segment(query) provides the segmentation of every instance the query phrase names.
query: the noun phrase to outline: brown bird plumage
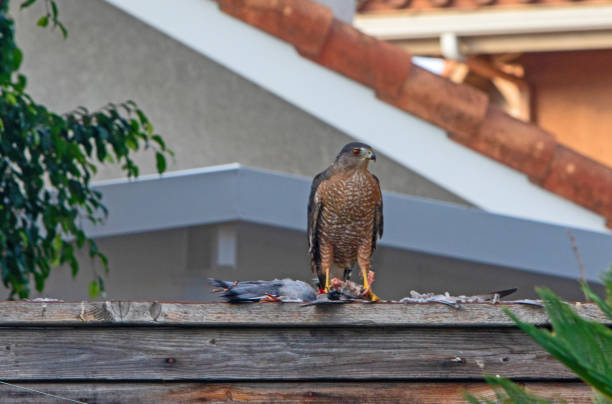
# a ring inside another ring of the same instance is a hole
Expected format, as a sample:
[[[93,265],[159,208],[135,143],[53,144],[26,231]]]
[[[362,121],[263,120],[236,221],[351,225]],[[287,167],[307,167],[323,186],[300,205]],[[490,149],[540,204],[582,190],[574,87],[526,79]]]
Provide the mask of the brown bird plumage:
[[[371,147],[365,144],[356,142],[345,145],[331,166],[314,177],[311,189],[308,206],[308,237],[312,271],[317,274],[321,288],[327,293],[330,286],[330,273],[334,264],[345,270],[345,279],[355,261],[359,265],[363,278],[364,293],[374,300],[378,299],[372,292],[369,280],[370,260],[378,239],[383,234],[383,214],[382,197],[378,178],[368,171],[368,162],[377,159]]]

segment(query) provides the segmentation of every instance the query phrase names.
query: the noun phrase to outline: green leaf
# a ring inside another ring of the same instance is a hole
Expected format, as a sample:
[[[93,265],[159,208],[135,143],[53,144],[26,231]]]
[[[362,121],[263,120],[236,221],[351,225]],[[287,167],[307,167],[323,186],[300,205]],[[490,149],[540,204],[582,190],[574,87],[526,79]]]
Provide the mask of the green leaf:
[[[75,235],[76,239],[76,244],[78,248],[82,248],[85,242],[85,234],[82,230],[78,230]]]
[[[610,307],[612,307],[612,268],[611,266],[608,270],[601,275],[601,279],[603,283],[605,286],[607,296],[606,299],[606,304]]]
[[[582,281],[581,285],[583,292],[588,300],[593,301],[597,304],[602,312],[612,321],[612,308],[607,302],[602,299],[590,288],[586,282]]]
[[[141,123],[142,124],[144,124],[148,122],[148,118],[146,116],[140,109],[136,109],[136,112],[138,116]]]
[[[102,254],[98,254],[98,255],[102,262],[104,268],[106,273],[108,273],[109,269],[109,266],[107,257]]]
[[[74,277],[78,274],[79,266],[78,262],[74,256],[73,256],[69,259],[69,263],[71,270],[72,276]]]
[[[53,256],[52,265],[55,267],[59,265],[60,264],[61,252],[63,244],[63,240],[58,232],[53,239],[52,245],[53,253],[52,258]]]
[[[126,139],[126,144],[128,148],[135,151],[138,150],[138,143],[136,139],[132,136],[128,136]]]
[[[18,48],[14,48],[12,58],[13,56],[13,61],[15,70],[16,70],[20,67],[23,57],[23,55],[20,49]]]
[[[7,101],[11,106],[15,106],[17,104],[17,100],[15,96],[14,95],[10,93],[6,93],[5,96],[5,97]]]
[[[156,164],[158,173],[163,173],[166,169],[166,160],[163,154],[159,152],[156,152]]]
[[[583,319],[569,306],[548,289],[537,288],[537,292],[542,298],[554,332],[552,333],[544,329],[540,329],[531,324],[524,323],[506,309],[503,310],[511,317],[516,324],[554,357],[568,367],[587,383],[612,400],[612,330],[599,323]]]
[[[93,258],[99,254],[99,251],[97,245],[94,240],[91,240],[90,238],[89,243],[90,248],[89,255],[90,253],[90,258]]]
[[[481,403],[488,404],[495,404],[495,402],[491,400],[481,398],[477,398],[468,392],[466,391],[462,393],[464,397],[469,403],[474,404],[483,404]]]
[[[157,135],[154,135],[150,138],[154,141],[159,145],[162,151],[164,151],[166,150],[166,146],[164,141],[161,136]]]
[[[593,404],[611,404],[612,402],[612,400],[609,399],[604,396],[600,393],[594,390],[593,395],[591,398]]]
[[[539,397],[532,393],[526,391],[518,385],[509,380],[504,378],[485,375],[485,381],[492,387],[496,394],[497,399],[499,403],[530,404],[552,404],[549,400]],[[483,402],[487,404],[495,404],[495,401],[484,399],[484,402],[465,391],[464,396],[470,403],[479,404]]]
[[[36,0],[27,0],[23,2],[20,7],[21,9],[26,8],[32,5]]]
[[[44,283],[45,277],[41,274],[35,272],[34,274],[35,282],[35,287],[37,291],[42,292],[42,291],[44,287]]]
[[[101,292],[99,283],[96,281],[90,281],[88,289],[89,295],[91,298],[95,298],[100,296]]]
[[[98,278],[97,278],[99,286],[101,292],[105,292],[105,286],[103,278],[99,275],[98,274]]]
[[[29,243],[27,232],[23,229],[19,229],[18,232],[18,233],[21,238],[24,248],[28,248],[27,247]]]
[[[19,79],[15,85],[15,90],[20,93],[25,89],[27,82],[27,80],[25,76],[21,74],[19,74],[17,78]]]
[[[62,33],[63,38],[66,39],[68,35],[67,29],[66,28],[61,22],[57,21],[56,24],[57,28],[58,26],[59,28]]]
[[[53,19],[55,21],[57,21],[58,13],[58,9],[55,1],[52,0],[51,2],[51,6]]]
[[[49,16],[47,15],[40,17],[37,22],[37,25],[41,27],[47,27],[48,25],[49,20]]]

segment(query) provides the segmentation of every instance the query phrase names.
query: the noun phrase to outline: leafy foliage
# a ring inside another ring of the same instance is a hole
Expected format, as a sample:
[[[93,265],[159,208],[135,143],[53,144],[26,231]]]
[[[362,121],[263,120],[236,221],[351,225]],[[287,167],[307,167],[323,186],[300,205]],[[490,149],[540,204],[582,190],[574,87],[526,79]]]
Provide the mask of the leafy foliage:
[[[486,404],[494,404],[498,403],[509,404],[550,404],[550,401],[540,398],[535,395],[524,390],[518,385],[507,379],[498,377],[487,376],[484,376],[485,380],[494,390],[496,395],[497,401],[487,400],[489,399],[480,400],[468,393],[465,393],[464,396],[470,403],[475,404],[485,403]]]
[[[542,299],[552,327],[552,332],[521,321],[509,311],[505,309],[506,314],[511,317],[516,324],[554,357],[568,367],[578,376],[596,390],[596,394],[593,400],[598,403],[607,403],[612,402],[612,330],[604,325],[593,321],[587,320],[578,315],[571,306],[564,302],[549,289],[537,288],[538,293]],[[505,394],[504,399],[500,402],[517,403],[543,403],[547,401],[528,401],[522,389],[507,379],[486,378],[487,382],[494,388],[501,388]],[[603,313],[612,321],[612,267],[602,277],[608,295],[604,300],[591,290],[586,282],[582,282],[582,288],[587,298],[597,303]],[[479,403],[478,399],[466,394],[471,403]]]
[[[154,134],[153,127],[144,113],[131,101],[117,105],[111,104],[99,111],[92,112],[82,107],[70,113],[60,115],[37,103],[26,91],[26,77],[18,72],[22,59],[22,53],[14,41],[14,22],[7,14],[8,4],[6,0],[0,3],[0,264],[2,283],[11,289],[11,297],[28,298],[32,279],[37,290],[42,291],[51,268],[67,263],[75,276],[79,267],[74,250],[88,245],[91,258],[99,258],[108,271],[108,260],[98,249],[95,242],[87,237],[81,228],[83,219],[97,224],[105,218],[107,211],[102,202],[100,193],[90,188],[90,182],[96,171],[96,163],[118,163],[130,178],[138,176],[139,170],[131,156],[141,148],[154,148],[158,171],[162,173],[166,168],[166,156],[172,153],[159,135]],[[55,2],[46,0],[47,14],[38,21],[38,25],[47,26],[49,21],[66,35],[64,26],[57,20],[58,12]],[[104,288],[102,278],[98,277],[89,287],[91,296],[99,295]],[[32,5],[37,0],[28,0],[22,3],[22,8]]]
[[[68,37],[67,36],[67,31],[64,25],[59,21],[58,16],[59,14],[57,5],[54,0],[43,0],[46,8],[46,14],[38,19],[37,25],[41,27],[47,27],[51,21],[53,28],[59,28],[61,31],[64,38]],[[33,4],[38,0],[25,0],[21,5],[21,9],[26,8]]]
[[[581,282],[581,286],[584,293],[587,299],[596,303],[600,309],[608,318],[612,319],[612,267],[608,271],[603,273],[601,279],[604,284],[606,291],[606,295],[607,295],[605,300],[598,295],[592,291],[586,282]]]

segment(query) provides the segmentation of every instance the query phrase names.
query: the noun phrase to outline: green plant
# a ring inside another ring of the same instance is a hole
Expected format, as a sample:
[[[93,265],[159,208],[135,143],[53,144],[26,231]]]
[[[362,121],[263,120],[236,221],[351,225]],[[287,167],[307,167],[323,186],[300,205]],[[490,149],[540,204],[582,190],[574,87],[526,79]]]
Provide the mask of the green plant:
[[[605,325],[585,319],[578,315],[573,308],[548,289],[544,288],[536,288],[537,292],[542,299],[546,311],[550,320],[552,331],[523,322],[505,308],[504,311],[519,327],[554,357],[565,365],[597,392],[593,400],[599,403],[612,402],[612,330]],[[506,379],[486,377],[487,382],[495,389],[500,401],[506,403],[546,403],[547,401],[532,395],[528,395],[518,386]],[[594,301],[608,318],[612,321],[612,268],[601,276],[606,289],[607,298],[603,299],[594,292],[584,280],[580,283],[587,299]],[[473,403],[479,403],[478,399],[466,393],[466,399]]]
[[[166,170],[166,156],[172,153],[159,135],[154,134],[153,127],[144,113],[131,101],[117,105],[110,104],[99,111],[92,112],[82,107],[65,114],[58,114],[39,104],[26,92],[27,79],[19,70],[23,54],[14,41],[14,22],[7,14],[9,0],[0,0],[0,264],[2,283],[11,289],[10,297],[28,298],[32,279],[37,290],[42,291],[51,269],[62,264],[70,265],[73,276],[78,272],[79,266],[74,250],[88,244],[90,257],[100,259],[105,269],[109,270],[107,259],[98,249],[94,241],[86,236],[82,229],[82,219],[98,224],[107,214],[99,193],[91,188],[90,182],[96,171],[96,163],[118,163],[129,178],[138,176],[139,170],[131,157],[139,148],[154,149],[158,173]],[[44,27],[51,23],[66,35],[66,30],[58,20],[58,10],[54,1],[44,0],[47,12],[38,21],[38,25]],[[90,284],[90,294],[95,296],[105,288],[99,275],[97,280]],[[37,0],[27,0],[22,3],[22,8],[32,5]]]
[[[550,401],[536,396],[536,395],[526,391],[518,385],[507,379],[498,377],[494,377],[486,375],[484,378],[487,383],[494,389],[497,401],[485,399],[479,399],[467,393],[466,392],[465,397],[470,403],[477,404],[498,404],[496,403],[510,404],[514,403],[519,404],[549,404]]]

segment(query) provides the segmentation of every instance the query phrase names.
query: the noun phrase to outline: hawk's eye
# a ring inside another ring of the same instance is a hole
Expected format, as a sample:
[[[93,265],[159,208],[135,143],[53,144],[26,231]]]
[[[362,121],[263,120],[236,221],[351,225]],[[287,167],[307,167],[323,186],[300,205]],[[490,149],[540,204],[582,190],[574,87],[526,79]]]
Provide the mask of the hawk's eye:
[[[354,148],[352,151],[353,154],[355,155],[359,155],[360,153],[360,149],[358,148]]]

